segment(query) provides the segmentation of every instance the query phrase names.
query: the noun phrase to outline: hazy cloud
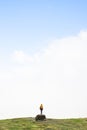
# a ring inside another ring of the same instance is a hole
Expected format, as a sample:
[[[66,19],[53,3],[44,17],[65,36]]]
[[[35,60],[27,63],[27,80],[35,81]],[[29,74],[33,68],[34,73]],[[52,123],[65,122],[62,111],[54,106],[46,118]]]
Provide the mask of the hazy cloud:
[[[15,67],[9,72],[4,73],[5,77],[7,76],[5,75],[9,75],[10,79],[3,78],[2,82],[0,84],[0,95],[1,109],[0,116],[1,118],[6,117],[27,116],[35,116],[39,111],[39,107],[40,103],[44,103],[44,110],[45,114],[49,117],[62,118],[79,117],[83,117],[87,116],[87,105],[86,101],[87,97],[86,91],[87,93],[87,31],[82,31],[76,36],[72,36],[59,39],[52,41],[46,49],[42,52],[32,55],[34,56],[29,56],[29,55],[22,51],[15,51],[12,56],[13,56],[15,61],[16,61],[16,64],[21,63],[26,63],[24,64],[26,65],[22,66]],[[0,75],[0,80],[1,78],[1,73]]]

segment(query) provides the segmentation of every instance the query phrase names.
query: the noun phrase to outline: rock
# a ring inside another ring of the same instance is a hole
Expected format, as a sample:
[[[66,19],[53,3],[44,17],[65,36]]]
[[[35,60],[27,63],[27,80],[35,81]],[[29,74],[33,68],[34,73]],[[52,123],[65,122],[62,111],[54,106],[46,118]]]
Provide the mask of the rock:
[[[38,114],[40,115],[36,115],[35,120],[38,121],[42,121],[46,120],[46,116],[42,114]]]

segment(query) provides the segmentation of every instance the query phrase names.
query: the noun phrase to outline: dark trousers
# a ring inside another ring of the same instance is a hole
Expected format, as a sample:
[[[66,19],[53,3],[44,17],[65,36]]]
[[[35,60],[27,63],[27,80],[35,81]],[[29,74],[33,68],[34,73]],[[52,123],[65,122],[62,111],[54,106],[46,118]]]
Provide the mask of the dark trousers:
[[[41,110],[41,116],[42,114],[42,108]]]

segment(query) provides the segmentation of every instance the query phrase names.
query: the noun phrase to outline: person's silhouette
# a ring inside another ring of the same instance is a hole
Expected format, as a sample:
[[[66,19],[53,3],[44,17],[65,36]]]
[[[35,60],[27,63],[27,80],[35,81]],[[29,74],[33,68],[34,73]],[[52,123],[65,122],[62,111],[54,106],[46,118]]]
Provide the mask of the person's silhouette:
[[[42,103],[40,106],[41,115],[42,115],[43,107]]]

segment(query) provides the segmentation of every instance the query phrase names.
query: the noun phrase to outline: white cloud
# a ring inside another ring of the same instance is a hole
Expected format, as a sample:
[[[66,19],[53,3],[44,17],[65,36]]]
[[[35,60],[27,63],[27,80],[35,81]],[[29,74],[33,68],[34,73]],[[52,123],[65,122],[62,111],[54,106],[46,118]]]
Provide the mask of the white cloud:
[[[44,103],[44,112],[47,116],[48,117],[63,118],[82,117],[86,117],[87,115],[87,105],[86,101],[87,97],[86,91],[87,93],[87,38],[87,32],[85,31],[81,31],[77,36],[73,36],[60,39],[56,40],[51,43],[49,43],[49,46],[41,53],[36,54],[32,56],[27,55],[22,51],[15,51],[14,56],[13,54],[14,59],[20,63],[24,63],[24,66],[19,66],[19,65],[10,70],[10,72],[4,72],[3,75],[3,79],[0,84],[0,99],[1,105],[0,118],[16,117],[23,116],[35,116],[39,111],[39,107],[40,103]],[[9,78],[6,78],[6,74],[8,76],[9,74]],[[1,73],[0,75],[0,80],[1,78]]]
[[[24,63],[29,62],[33,62],[33,58],[30,56],[26,54],[22,51],[20,51],[16,50],[16,52],[15,50],[12,56],[12,57],[15,62]]]

